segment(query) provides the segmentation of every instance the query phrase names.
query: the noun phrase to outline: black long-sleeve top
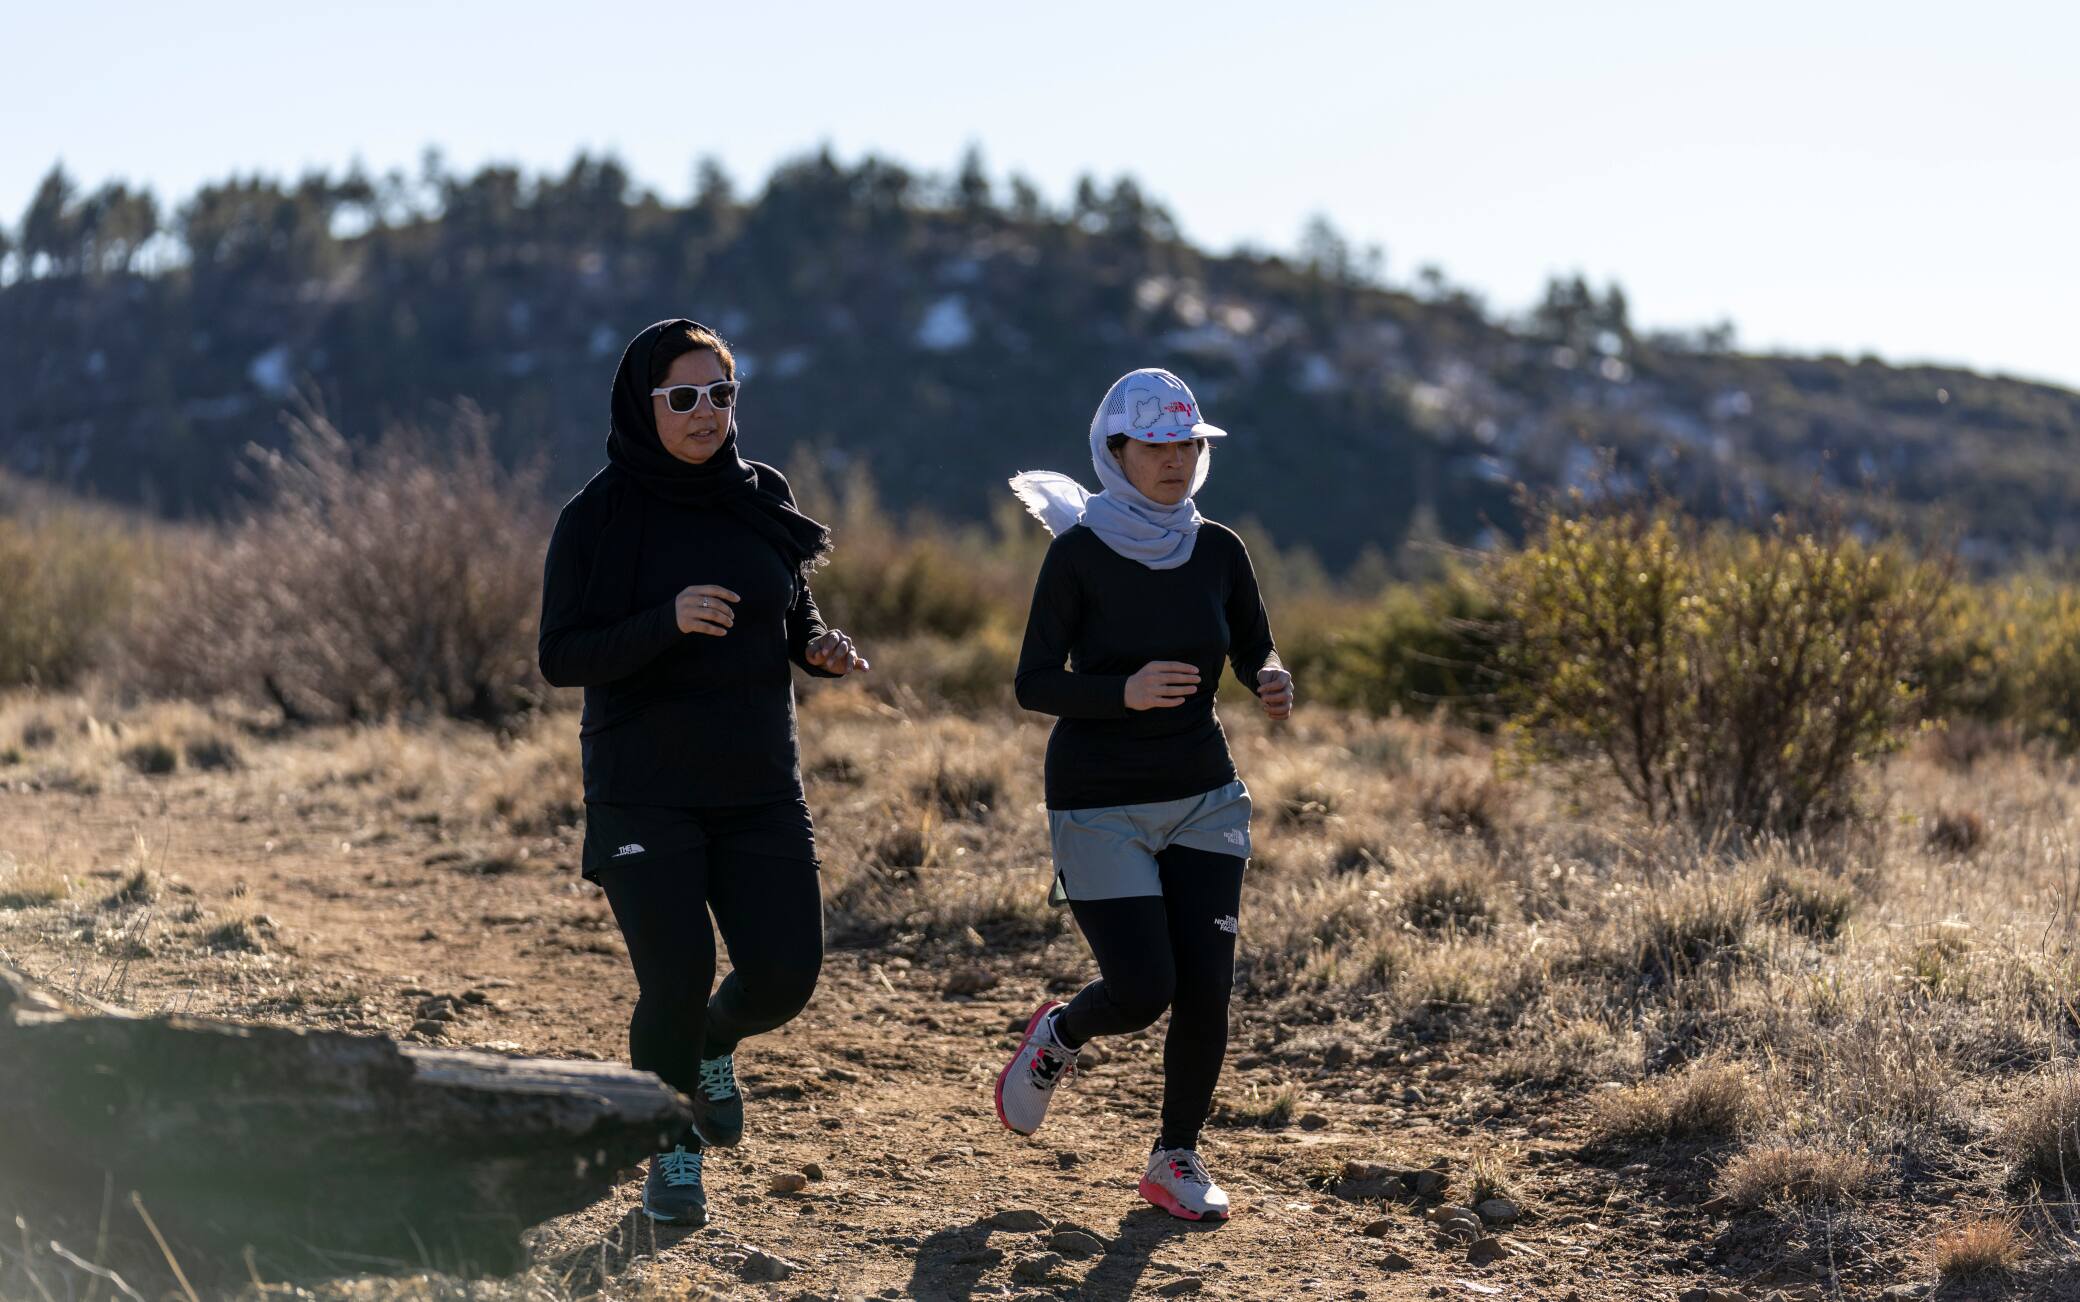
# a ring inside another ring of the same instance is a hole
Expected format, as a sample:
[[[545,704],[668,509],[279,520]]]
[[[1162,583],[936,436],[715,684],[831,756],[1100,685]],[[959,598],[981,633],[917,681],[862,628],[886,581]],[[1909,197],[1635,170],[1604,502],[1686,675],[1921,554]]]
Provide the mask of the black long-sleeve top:
[[[1055,538],[1041,566],[1017,670],[1016,697],[1025,709],[1057,716],[1045,759],[1045,798],[1049,809],[1081,809],[1182,799],[1224,786],[1237,776],[1213,704],[1223,660],[1231,663],[1239,680],[1254,691],[1257,673],[1276,656],[1271,632],[1246,547],[1230,529],[1207,520],[1200,528],[1189,561],[1171,570],[1155,570],[1120,555],[1081,524]],[[1149,661],[1189,662],[1201,673],[1198,689],[1183,705],[1134,712],[1125,705],[1125,682]]]
[[[627,484],[611,489],[597,480],[564,505],[547,554],[538,659],[549,684],[585,688],[581,732],[585,795],[588,802],[696,807],[758,804],[798,797],[802,791],[790,662],[819,677],[833,676],[806,663],[806,647],[826,630],[811,593],[772,544],[728,510],[671,504]],[[603,532],[617,511],[639,511],[639,518],[614,523],[642,531],[633,578],[602,575],[618,612],[604,615],[587,593]],[[733,627],[722,637],[679,631],[675,596],[695,584],[717,584],[739,595]],[[780,472],[754,461],[760,488],[794,500]]]

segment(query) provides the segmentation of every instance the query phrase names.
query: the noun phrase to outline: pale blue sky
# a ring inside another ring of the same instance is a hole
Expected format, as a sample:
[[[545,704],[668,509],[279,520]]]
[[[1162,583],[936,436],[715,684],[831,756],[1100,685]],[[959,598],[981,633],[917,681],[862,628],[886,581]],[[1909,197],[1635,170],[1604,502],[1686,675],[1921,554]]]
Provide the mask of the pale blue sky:
[[[116,177],[151,184],[164,201],[233,171],[409,166],[432,144],[460,167],[495,159],[560,170],[580,147],[615,150],[640,180],[674,199],[688,193],[695,158],[712,152],[747,189],[777,160],[827,142],[848,160],[875,149],[916,167],[950,171],[965,143],[979,142],[994,175],[1021,169],[1059,203],[1080,172],[1135,175],[1202,245],[1290,248],[1309,213],[1325,212],[1357,242],[1385,246],[1389,279],[1404,283],[1427,261],[1511,311],[1530,304],[1551,272],[1618,278],[1648,327],[1735,320],[1743,345],[1952,362],[2080,385],[2080,76],[2080,5],[2008,3],[1480,4],[735,4],[364,3],[351,6],[8,2],[0,10],[8,74],[0,80],[0,216],[12,225],[53,159],[90,185]]]

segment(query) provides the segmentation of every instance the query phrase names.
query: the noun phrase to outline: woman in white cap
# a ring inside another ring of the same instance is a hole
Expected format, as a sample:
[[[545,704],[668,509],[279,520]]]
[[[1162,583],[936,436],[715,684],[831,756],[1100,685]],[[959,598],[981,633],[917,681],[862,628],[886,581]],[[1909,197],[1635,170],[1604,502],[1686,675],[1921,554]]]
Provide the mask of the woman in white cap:
[[[1279,661],[1246,547],[1234,532],[1199,515],[1192,499],[1208,476],[1211,441],[1226,434],[1202,421],[1191,390],[1168,371],[1142,368],[1114,382],[1090,424],[1090,450],[1102,491],[1093,495],[1065,474],[1026,471],[1010,483],[1054,537],[1037,582],[1015,682],[1022,707],[1058,717],[1046,751],[1045,786],[1055,869],[1053,900],[1068,905],[1098,960],[1101,975],[1066,1004],[1048,1000],[1037,1009],[996,1086],[997,1115],[1013,1132],[1033,1134],[1087,1039],[1141,1030],[1169,1010],[1162,1123],[1138,1191],[1150,1202],[1186,1220],[1226,1218],[1230,1204],[1196,1149],[1225,1053],[1242,878],[1250,846],[1250,804],[1212,707],[1224,659],[1274,720],[1291,714],[1293,681]]]

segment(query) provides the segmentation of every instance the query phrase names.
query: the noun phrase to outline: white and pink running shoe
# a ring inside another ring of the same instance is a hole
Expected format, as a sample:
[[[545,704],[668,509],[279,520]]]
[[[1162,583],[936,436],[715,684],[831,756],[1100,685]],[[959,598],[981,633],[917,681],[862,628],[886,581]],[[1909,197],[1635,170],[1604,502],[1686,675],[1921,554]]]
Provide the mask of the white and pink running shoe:
[[[1046,1001],[1035,1011],[1012,1058],[1001,1073],[995,1089],[995,1108],[1000,1121],[1009,1129],[1024,1136],[1035,1133],[1044,1120],[1055,1089],[1075,1073],[1075,1054],[1061,1045],[1054,1035],[1054,1015],[1065,1005],[1058,1001]]]
[[[1189,1220],[1223,1220],[1229,1217],[1230,1206],[1228,1196],[1212,1179],[1198,1153],[1191,1149],[1158,1149],[1151,1154],[1146,1172],[1140,1182],[1138,1191],[1145,1200],[1179,1218]]]

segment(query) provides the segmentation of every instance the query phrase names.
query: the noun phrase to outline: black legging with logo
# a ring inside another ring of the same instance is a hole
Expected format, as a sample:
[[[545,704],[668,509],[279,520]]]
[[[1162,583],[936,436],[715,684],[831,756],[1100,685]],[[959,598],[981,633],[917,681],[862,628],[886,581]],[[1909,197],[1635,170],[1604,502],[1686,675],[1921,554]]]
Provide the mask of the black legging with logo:
[[[630,1063],[690,1095],[699,1085],[699,1060],[733,1053],[742,1039],[783,1026],[804,1008],[816,987],[822,957],[821,908],[816,861],[747,851],[721,835],[697,846],[646,851],[618,863],[611,859],[596,872],[627,945],[640,991],[629,1029]],[[732,972],[716,987],[714,929],[720,930],[732,963]],[[701,1146],[689,1127],[682,1141],[689,1149]]]
[[[1161,872],[1163,895],[1070,902],[1070,907],[1098,962],[1102,976],[1075,995],[1056,1023],[1056,1034],[1073,1050],[1094,1036],[1130,1033],[1152,1025],[1168,1008],[1170,1020],[1164,1043],[1165,1085],[1159,1148],[1196,1148],[1225,1055],[1244,858],[1175,845],[1155,855]]]

